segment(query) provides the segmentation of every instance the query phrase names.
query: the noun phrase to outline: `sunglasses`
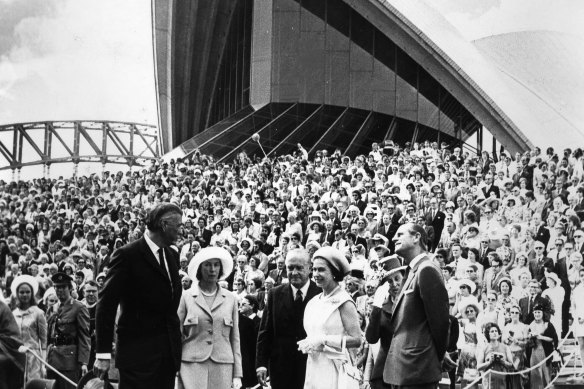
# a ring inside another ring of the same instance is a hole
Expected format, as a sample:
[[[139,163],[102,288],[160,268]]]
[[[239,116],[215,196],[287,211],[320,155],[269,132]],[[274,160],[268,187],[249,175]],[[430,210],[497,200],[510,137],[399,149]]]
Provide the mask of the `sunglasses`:
[[[493,298],[488,298],[488,301],[493,302],[495,302],[497,300]]]

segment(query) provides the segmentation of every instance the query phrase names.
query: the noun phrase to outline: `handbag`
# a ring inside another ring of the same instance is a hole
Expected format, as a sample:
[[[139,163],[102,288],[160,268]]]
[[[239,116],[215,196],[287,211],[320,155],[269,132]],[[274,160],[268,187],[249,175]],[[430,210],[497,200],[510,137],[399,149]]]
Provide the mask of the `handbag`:
[[[341,365],[339,370],[338,385],[338,389],[359,389],[359,385],[363,378],[362,372],[358,368],[354,366],[346,347],[346,338],[347,337],[343,336],[341,342],[341,349],[342,353],[348,356],[348,360],[342,360]]]

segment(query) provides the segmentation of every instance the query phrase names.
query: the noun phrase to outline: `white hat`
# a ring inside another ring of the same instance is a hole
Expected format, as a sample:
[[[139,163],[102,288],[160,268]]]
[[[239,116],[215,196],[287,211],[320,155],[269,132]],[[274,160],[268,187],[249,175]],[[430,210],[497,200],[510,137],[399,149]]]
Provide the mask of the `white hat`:
[[[27,284],[30,285],[33,290],[33,296],[37,294],[39,286],[38,282],[36,278],[30,275],[20,275],[15,278],[12,283],[11,286],[12,295],[17,296],[17,291],[19,286],[23,284]]]
[[[220,259],[223,273],[219,280],[224,280],[230,275],[233,269],[233,259],[226,249],[219,247],[207,247],[200,250],[194,257],[188,267],[188,275],[193,280],[197,280],[196,274],[201,264],[206,261],[212,259]]]
[[[468,287],[470,290],[470,292],[471,294],[475,292],[477,287],[475,283],[472,280],[468,279],[462,279],[458,281],[458,286],[460,287],[464,285]]]
[[[557,274],[553,272],[549,272],[545,274],[545,278],[548,279],[552,279],[555,283],[556,286],[561,286],[561,282]],[[548,286],[549,288],[549,285]]]

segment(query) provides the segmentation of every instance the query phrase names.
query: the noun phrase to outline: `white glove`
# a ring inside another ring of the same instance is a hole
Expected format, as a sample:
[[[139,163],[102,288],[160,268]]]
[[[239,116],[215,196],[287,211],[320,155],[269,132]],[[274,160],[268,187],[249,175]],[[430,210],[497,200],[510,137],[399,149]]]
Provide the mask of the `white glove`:
[[[29,349],[28,347],[23,345],[18,348],[18,352],[21,353],[25,354]]]
[[[312,337],[308,337],[298,342],[298,348],[302,353],[307,354],[322,350],[326,339],[324,336],[314,336]]]
[[[232,379],[232,388],[235,389],[240,389],[242,386],[242,382],[240,378],[236,377]]]
[[[377,289],[374,295],[373,299],[372,306],[380,308],[382,308],[383,304],[387,298],[389,293],[389,286],[387,282],[386,282]]]

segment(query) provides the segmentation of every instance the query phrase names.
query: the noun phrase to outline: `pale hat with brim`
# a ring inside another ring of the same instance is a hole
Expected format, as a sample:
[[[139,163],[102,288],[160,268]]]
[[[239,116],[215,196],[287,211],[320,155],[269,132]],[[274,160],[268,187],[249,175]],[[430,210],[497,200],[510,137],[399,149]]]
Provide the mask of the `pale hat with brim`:
[[[39,288],[39,284],[36,278],[30,275],[21,275],[16,277],[13,281],[11,285],[11,289],[12,295],[17,296],[17,291],[19,287],[23,284],[28,284],[32,289],[33,295],[37,294]]]
[[[552,272],[549,272],[545,274],[546,281],[548,279],[552,279],[555,283],[556,286],[560,286],[561,285],[561,281],[556,273]]]
[[[470,292],[471,294],[475,292],[477,287],[475,283],[469,279],[462,279],[458,281],[458,285],[459,289],[461,286],[467,286],[470,290]]]
[[[393,274],[399,271],[405,271],[407,267],[408,266],[402,266],[401,262],[399,259],[398,255],[394,254],[386,257],[384,257],[379,260],[379,264],[383,264],[387,263],[388,269],[385,273],[385,277]]]
[[[480,305],[476,302],[472,300],[469,301],[463,304],[463,305],[461,308],[461,313],[464,318],[467,318],[466,309],[470,306],[472,306],[475,310],[477,317],[481,310]]]
[[[233,260],[231,255],[226,249],[219,247],[207,247],[200,250],[193,258],[188,267],[188,275],[192,280],[196,280],[196,274],[201,264],[206,261],[212,259],[220,259],[223,273],[219,280],[225,280],[231,273],[233,269]]]
[[[323,259],[329,263],[333,267],[344,275],[347,275],[351,270],[350,265],[348,261],[345,257],[342,252],[337,249],[330,246],[326,246],[319,249],[314,253],[313,257],[313,261],[319,258]]]

